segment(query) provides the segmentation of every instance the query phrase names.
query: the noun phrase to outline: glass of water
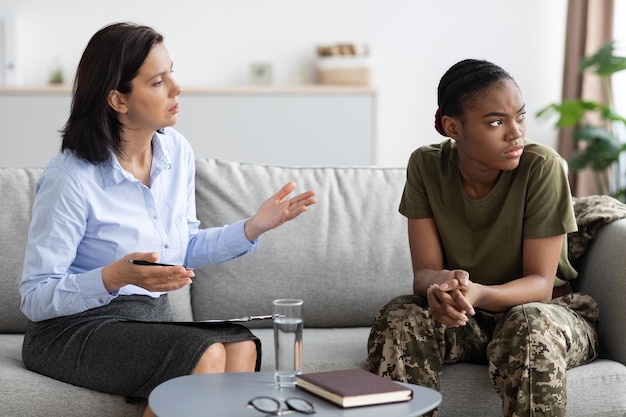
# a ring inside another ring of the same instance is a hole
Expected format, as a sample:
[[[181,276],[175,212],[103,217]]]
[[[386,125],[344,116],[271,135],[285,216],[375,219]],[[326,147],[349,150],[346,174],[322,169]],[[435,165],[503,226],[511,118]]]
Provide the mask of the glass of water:
[[[296,375],[302,373],[302,348],[303,317],[302,312],[303,300],[297,299],[278,299],[273,301],[274,329],[275,367],[275,383],[277,387],[296,387]]]

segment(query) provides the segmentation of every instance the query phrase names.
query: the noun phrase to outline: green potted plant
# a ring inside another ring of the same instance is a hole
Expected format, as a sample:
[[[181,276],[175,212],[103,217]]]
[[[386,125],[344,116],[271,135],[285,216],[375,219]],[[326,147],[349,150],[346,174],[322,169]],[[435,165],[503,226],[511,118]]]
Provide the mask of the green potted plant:
[[[573,140],[577,143],[584,142],[584,146],[577,146],[568,163],[570,168],[574,171],[579,171],[588,167],[592,170],[596,184],[599,193],[612,195],[622,201],[626,201],[626,186],[623,182],[620,159],[623,152],[626,152],[626,141],[617,136],[615,126],[621,124],[626,130],[626,119],[615,112],[611,84],[611,78],[613,74],[626,69],[626,57],[619,57],[614,54],[614,41],[610,41],[601,47],[594,55],[581,59],[580,70],[592,72],[600,77],[606,99],[606,103],[582,100],[569,100],[548,105],[537,113],[537,117],[544,118],[558,116],[555,128],[574,127]],[[611,172],[614,176],[611,182]]]
[[[64,81],[63,73],[61,69],[59,68],[54,70],[50,73],[49,82],[51,84],[62,84]]]

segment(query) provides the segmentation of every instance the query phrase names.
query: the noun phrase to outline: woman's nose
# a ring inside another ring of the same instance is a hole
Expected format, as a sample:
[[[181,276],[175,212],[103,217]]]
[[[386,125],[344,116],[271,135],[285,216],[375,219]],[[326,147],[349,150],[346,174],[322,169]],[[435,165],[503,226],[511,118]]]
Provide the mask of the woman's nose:
[[[507,140],[515,140],[524,136],[525,128],[525,126],[523,122],[513,121],[510,126],[507,133]]]
[[[180,95],[182,92],[182,87],[175,81],[174,81],[171,88],[172,94],[174,96]]]

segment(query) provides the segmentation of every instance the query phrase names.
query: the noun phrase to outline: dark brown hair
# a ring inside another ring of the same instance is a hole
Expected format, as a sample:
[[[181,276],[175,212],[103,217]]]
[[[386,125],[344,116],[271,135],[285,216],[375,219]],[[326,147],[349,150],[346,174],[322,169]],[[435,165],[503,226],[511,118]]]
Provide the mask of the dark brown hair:
[[[61,151],[70,150],[88,162],[97,163],[108,159],[111,152],[122,153],[121,125],[114,110],[108,104],[109,91],[116,90],[122,93],[129,93],[132,87],[131,82],[136,76],[142,64],[154,45],[163,41],[163,36],[150,27],[129,23],[115,23],[104,27],[94,34],[85,49],[78,66],[73,88],[73,96],[69,118],[62,132]]]

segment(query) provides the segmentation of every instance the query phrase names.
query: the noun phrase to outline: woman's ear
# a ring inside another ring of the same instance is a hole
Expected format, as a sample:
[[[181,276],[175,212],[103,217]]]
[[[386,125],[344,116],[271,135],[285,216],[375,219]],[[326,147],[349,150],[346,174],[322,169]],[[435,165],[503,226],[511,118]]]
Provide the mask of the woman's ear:
[[[459,119],[446,115],[442,116],[442,125],[447,136],[451,138],[456,140],[460,135],[460,123]]]
[[[127,113],[127,108],[125,102],[124,95],[119,92],[120,91],[114,90],[110,90],[107,100],[110,107],[115,111],[119,113]]]

